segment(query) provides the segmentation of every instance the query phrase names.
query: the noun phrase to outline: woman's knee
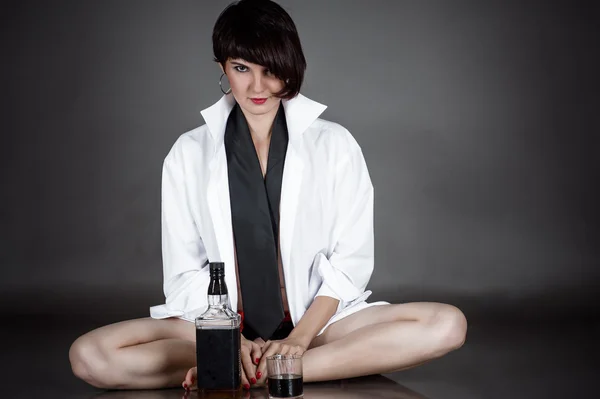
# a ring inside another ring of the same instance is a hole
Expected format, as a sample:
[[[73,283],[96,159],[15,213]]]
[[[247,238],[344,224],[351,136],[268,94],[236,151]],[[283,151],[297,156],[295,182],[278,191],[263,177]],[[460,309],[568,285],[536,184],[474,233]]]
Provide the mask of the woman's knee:
[[[464,343],[466,339],[467,327],[467,321],[465,316],[461,310],[454,306],[445,304],[439,304],[439,307],[434,318],[431,321],[431,326],[434,330],[437,338],[436,352],[441,355],[460,348]]]
[[[107,380],[108,362],[106,355],[101,348],[101,344],[95,339],[87,335],[83,335],[74,341],[71,346],[69,352],[69,358],[72,370],[75,376],[98,388],[107,388],[109,384]]]

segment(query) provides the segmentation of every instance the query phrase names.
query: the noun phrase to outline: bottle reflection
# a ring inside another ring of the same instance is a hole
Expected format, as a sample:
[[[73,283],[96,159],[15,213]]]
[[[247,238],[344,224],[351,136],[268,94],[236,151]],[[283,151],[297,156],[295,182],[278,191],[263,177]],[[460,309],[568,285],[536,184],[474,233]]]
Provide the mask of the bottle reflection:
[[[329,382],[304,384],[304,399],[363,399],[372,398],[395,399],[427,399],[426,397],[403,386],[383,376],[372,376],[361,378]],[[92,399],[251,399],[270,399],[266,388],[256,388],[249,391],[243,390],[235,392],[213,392],[191,391],[187,392],[182,389],[155,390],[143,391],[109,391],[98,394]]]

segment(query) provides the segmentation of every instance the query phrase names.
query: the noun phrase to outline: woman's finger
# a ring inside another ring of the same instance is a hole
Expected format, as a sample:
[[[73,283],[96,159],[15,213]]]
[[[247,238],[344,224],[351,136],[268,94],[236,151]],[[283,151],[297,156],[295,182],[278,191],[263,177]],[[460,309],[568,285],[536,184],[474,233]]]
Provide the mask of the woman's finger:
[[[257,369],[257,379],[260,383],[264,383],[266,379],[267,375],[266,370],[266,361],[268,357],[273,355],[279,353],[281,345],[277,342],[267,342],[268,347],[265,351],[265,347],[263,347],[263,355]]]
[[[297,355],[303,355],[305,351],[305,350],[302,346],[298,345],[295,346],[291,348],[293,348],[290,352],[290,354]]]
[[[247,390],[250,389],[250,384],[247,377],[244,369],[242,367],[241,378],[243,388]]]
[[[266,353],[266,352],[271,344],[272,344],[272,341],[266,341],[262,347],[261,348],[263,354]]]
[[[279,351],[278,349],[277,354],[285,355],[289,354],[290,347],[287,345],[282,345],[279,347]]]
[[[244,381],[242,385],[247,384],[250,386],[256,383],[256,376],[255,378],[256,370],[256,366],[253,362],[250,351],[247,347],[243,347],[241,351],[241,361],[243,370],[247,378],[245,384]]]
[[[261,347],[257,344],[253,343],[251,353],[250,352],[252,362],[256,365],[258,365],[262,356],[262,351]]]

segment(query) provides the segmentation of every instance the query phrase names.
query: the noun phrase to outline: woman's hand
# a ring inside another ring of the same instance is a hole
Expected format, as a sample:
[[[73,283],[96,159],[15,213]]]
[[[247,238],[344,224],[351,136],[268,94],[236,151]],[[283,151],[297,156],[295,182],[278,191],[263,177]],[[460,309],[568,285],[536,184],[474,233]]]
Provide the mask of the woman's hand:
[[[267,341],[262,348],[262,357],[259,364],[258,364],[256,376],[257,380],[257,384],[263,385],[267,377],[266,362],[267,357],[277,354],[288,355],[303,355],[306,351],[309,345],[305,339],[293,337],[291,335],[282,340]]]
[[[242,334],[241,339],[241,352],[242,374],[242,384],[245,389],[250,389],[251,386],[257,384],[257,367],[262,356],[262,349],[265,344],[263,340],[259,338],[254,341],[247,340]]]
[[[241,336],[241,358],[242,368],[241,372],[242,380],[242,384],[245,389],[250,389],[250,386],[256,384],[257,365],[258,365],[262,356],[262,352],[261,348],[265,345],[265,341],[258,337],[255,341],[249,341],[243,336]],[[193,390],[197,389],[197,367],[192,367],[187,373],[184,381],[181,385],[187,390]]]

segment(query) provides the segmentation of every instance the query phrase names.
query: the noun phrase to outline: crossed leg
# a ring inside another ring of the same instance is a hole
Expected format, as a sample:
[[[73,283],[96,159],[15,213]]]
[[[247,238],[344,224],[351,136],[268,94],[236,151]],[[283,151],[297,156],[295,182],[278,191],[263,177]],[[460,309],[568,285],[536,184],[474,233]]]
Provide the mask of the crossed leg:
[[[466,338],[467,322],[463,313],[457,308],[447,304],[427,302],[416,302],[411,303],[373,306],[359,311],[332,324],[319,336],[315,338],[303,356],[303,378],[305,382],[333,380],[397,371],[417,366],[444,355],[462,346]],[[184,383],[192,387],[196,379],[196,369],[192,367],[187,374]]]
[[[454,306],[438,303],[419,302],[413,303],[375,306],[361,310],[329,326],[320,336],[316,337],[303,357],[304,382],[323,381],[396,371],[416,366],[443,355],[462,346],[466,338],[467,323],[463,313]],[[153,389],[179,386],[186,376],[187,371],[195,365],[195,331],[193,323],[174,318],[159,320],[145,318],[116,323],[96,329],[78,338],[71,346],[69,356],[74,374],[97,388],[125,389]]]
[[[75,375],[97,388],[120,389],[149,389],[179,386],[189,368],[196,365],[195,324],[176,318],[160,320],[141,318],[108,325],[94,330],[83,335],[72,343],[69,353],[72,369]]]
[[[459,309],[448,304],[425,302],[373,306],[359,311],[329,326],[320,336],[316,337],[303,357],[303,373],[305,382],[340,379],[402,370],[416,366],[443,355],[462,346],[466,338],[467,322],[465,317]]]

